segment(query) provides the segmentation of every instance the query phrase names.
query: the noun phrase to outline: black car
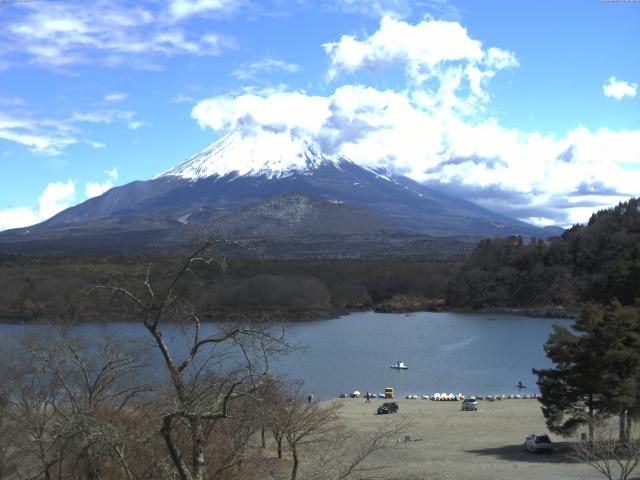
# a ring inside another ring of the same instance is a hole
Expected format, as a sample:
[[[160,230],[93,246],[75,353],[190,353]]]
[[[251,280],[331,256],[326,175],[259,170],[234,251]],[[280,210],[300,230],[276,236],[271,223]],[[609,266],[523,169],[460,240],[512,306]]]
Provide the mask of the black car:
[[[380,414],[384,414],[397,413],[398,411],[398,404],[395,402],[386,402],[377,409],[377,413]]]

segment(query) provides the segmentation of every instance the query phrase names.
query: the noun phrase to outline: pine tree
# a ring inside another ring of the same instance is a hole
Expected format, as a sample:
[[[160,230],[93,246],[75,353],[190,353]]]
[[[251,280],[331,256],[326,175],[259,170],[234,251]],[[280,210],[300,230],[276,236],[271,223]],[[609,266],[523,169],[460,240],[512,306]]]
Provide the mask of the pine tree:
[[[572,328],[576,333],[557,325],[545,344],[545,352],[555,366],[549,369],[534,370],[542,396],[541,400],[543,413],[550,430],[567,437],[583,425],[588,425],[590,439],[595,415],[618,416],[620,421],[620,441],[626,441],[632,422],[640,413],[640,312],[637,308],[625,307],[615,301],[610,307],[604,308],[592,305],[586,306]]]
[[[619,302],[614,302],[612,306],[605,309],[601,325],[594,333],[602,343],[609,347],[602,357],[603,381],[605,388],[603,392],[604,409],[609,413],[618,416],[620,425],[619,440],[625,443],[629,440],[629,434],[632,422],[640,413],[639,391],[640,369],[640,311],[635,308],[622,306]]]
[[[597,359],[588,354],[594,351],[589,349],[584,340],[564,327],[560,326],[554,326],[554,330],[545,344],[545,352],[555,365],[554,369],[534,370],[534,374],[538,375],[538,384],[541,394],[542,409],[548,428],[555,433],[568,437],[583,425],[591,425],[593,417],[599,410],[598,395],[598,384]]]

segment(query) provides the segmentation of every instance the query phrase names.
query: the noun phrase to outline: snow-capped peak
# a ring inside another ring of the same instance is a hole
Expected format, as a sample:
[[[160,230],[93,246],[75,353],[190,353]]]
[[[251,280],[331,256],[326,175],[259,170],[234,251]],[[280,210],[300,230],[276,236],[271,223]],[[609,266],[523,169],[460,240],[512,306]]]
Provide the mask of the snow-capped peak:
[[[317,144],[308,140],[298,139],[292,140],[289,135],[275,135],[244,136],[239,132],[233,132],[181,163],[159,174],[153,178],[166,177],[179,177],[194,181],[202,178],[228,175],[234,173],[240,176],[265,176],[269,178],[287,177],[296,173],[310,173],[321,165],[332,164],[338,167],[343,162],[349,162],[345,157],[323,154]]]

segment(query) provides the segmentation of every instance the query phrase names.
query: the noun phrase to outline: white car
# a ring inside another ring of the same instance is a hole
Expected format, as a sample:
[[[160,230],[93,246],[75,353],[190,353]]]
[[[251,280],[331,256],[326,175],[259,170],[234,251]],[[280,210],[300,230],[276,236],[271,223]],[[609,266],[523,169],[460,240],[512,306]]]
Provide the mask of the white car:
[[[478,403],[475,397],[469,397],[464,399],[461,406],[461,410],[464,411],[477,411],[478,407]]]
[[[529,452],[548,451],[550,452],[552,448],[552,442],[547,434],[539,433],[533,433],[526,438],[524,444],[524,449]]]

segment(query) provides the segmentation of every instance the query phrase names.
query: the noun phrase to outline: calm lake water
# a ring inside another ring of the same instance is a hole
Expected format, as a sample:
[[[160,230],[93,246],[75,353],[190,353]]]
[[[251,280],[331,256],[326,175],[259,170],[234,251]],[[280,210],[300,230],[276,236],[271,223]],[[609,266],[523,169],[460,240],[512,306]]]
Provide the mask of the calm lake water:
[[[276,360],[273,370],[304,381],[303,393],[312,392],[319,399],[335,398],[342,392],[349,393],[356,389],[362,392],[383,392],[385,387],[393,385],[398,395],[444,392],[476,394],[518,393],[514,385],[520,380],[529,388],[524,392],[538,392],[531,369],[551,366],[542,349],[554,323],[570,325],[572,321],[498,314],[441,313],[423,312],[408,314],[380,314],[372,312],[350,314],[336,319],[287,325],[288,334],[293,343],[307,347]],[[108,326],[124,336],[133,337],[147,334],[139,324],[119,322]],[[103,324],[82,324],[73,328],[78,333],[93,333],[104,330]],[[1,324],[0,335],[41,327]],[[389,368],[398,360],[408,365],[409,369],[400,371]]]

